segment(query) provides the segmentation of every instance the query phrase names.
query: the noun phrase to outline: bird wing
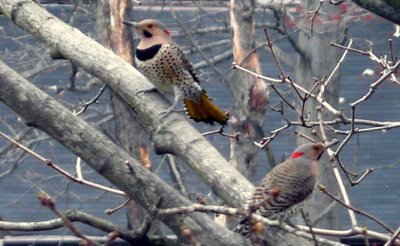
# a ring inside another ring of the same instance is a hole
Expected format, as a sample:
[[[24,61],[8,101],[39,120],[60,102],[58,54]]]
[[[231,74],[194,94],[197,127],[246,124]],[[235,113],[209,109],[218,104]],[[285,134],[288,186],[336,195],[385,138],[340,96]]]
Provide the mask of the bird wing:
[[[267,175],[256,189],[249,202],[250,207],[255,205],[254,209],[258,211],[265,217],[269,217],[273,215],[284,211],[292,206],[301,202],[311,194],[313,190],[315,182],[315,177],[311,174],[309,165],[303,165],[295,160],[288,160],[272,169]]]
[[[178,54],[178,55],[180,58],[181,64],[189,73],[192,77],[194,81],[196,81],[199,85],[200,83],[200,81],[194,69],[192,64],[189,60],[186,55],[179,47],[179,46],[172,44],[172,46],[176,46],[174,48],[176,47]]]

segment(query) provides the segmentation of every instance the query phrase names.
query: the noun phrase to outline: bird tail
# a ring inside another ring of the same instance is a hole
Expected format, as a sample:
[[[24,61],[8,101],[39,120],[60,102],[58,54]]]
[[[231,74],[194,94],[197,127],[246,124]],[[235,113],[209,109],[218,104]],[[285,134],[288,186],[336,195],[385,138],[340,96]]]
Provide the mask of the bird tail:
[[[240,234],[241,235],[246,238],[248,238],[249,234],[249,230],[250,228],[249,223],[247,215],[246,217],[242,218],[239,222],[237,226],[235,227],[233,231]]]
[[[205,91],[202,91],[199,98],[198,102],[188,99],[183,100],[185,107],[186,111],[190,118],[191,118],[197,122],[201,121],[213,125],[214,121],[220,123],[221,125],[225,125],[228,119],[228,114],[223,112],[222,110],[217,107],[207,95]]]
[[[253,230],[257,228],[249,228],[252,226],[249,222],[249,217],[247,216],[241,219],[238,224],[234,229],[233,231],[240,234],[241,235],[245,238],[249,238],[252,243],[252,245],[263,246],[267,246],[278,245],[276,244],[272,244],[267,241],[267,240],[263,238],[263,231],[261,231]],[[250,230],[252,230],[252,234],[250,236]]]

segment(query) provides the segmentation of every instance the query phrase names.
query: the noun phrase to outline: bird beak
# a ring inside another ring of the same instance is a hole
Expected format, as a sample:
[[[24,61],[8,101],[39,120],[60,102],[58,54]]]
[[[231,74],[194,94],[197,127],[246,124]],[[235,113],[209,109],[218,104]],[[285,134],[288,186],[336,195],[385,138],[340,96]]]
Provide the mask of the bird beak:
[[[138,27],[138,23],[137,22],[127,21],[123,21],[124,24],[128,26],[134,27],[136,29]]]

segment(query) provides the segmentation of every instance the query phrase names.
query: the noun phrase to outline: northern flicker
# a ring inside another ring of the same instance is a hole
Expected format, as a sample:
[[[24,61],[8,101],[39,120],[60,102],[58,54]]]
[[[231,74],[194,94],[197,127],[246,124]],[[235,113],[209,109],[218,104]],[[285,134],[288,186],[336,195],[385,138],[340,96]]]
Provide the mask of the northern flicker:
[[[309,144],[300,145],[291,155],[290,158],[273,168],[263,179],[260,185],[256,187],[255,191],[248,202],[248,209],[252,212],[258,213],[264,217],[271,219],[277,219],[286,218],[295,212],[312,193],[316,184],[316,181],[319,175],[319,160],[324,151],[324,144]],[[235,231],[247,237],[250,229],[252,229],[247,217],[242,219],[234,230]]]
[[[175,98],[172,106],[164,113],[168,114],[173,111],[182,98],[187,113],[192,120],[205,122],[211,124],[217,122],[223,125],[228,121],[228,115],[216,106],[207,95],[205,90],[200,86],[199,79],[194,70],[192,65],[176,43],[171,39],[171,33],[161,21],[153,19],[147,19],[137,23],[133,22],[125,21],[124,24],[131,26],[136,34],[139,36],[140,40],[135,52],[135,60],[138,68],[155,86],[160,91],[166,93],[173,94]]]

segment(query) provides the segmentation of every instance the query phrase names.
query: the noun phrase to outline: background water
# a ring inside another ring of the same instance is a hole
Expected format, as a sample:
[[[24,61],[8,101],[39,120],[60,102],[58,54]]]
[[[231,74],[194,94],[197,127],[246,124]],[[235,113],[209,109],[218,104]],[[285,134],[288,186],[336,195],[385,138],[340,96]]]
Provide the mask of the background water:
[[[38,190],[44,190],[56,198],[59,209],[76,208],[106,219],[125,225],[126,221],[125,211],[121,210],[110,216],[104,214],[105,209],[119,205],[125,199],[75,184],[55,172],[30,156],[24,156],[22,160],[17,159],[22,152],[14,151],[11,156],[2,156],[0,160],[0,174],[10,170],[9,174],[0,175],[0,214],[4,220],[15,221],[37,221],[55,218],[50,211],[39,204],[36,198]],[[370,167],[376,168],[374,172],[358,186],[348,188],[353,205],[375,215],[393,228],[399,227],[400,215],[399,147],[400,129],[389,130],[354,136],[342,153],[343,163],[353,171],[358,172]],[[94,86],[89,93],[78,93],[67,91],[58,92],[51,89],[55,85],[68,85],[71,68],[70,63],[63,61],[52,61],[45,53],[45,47],[28,35],[15,39],[24,34],[4,17],[0,15],[0,45],[1,59],[17,71],[28,71],[37,65],[34,49],[46,57],[43,63],[60,65],[55,69],[50,69],[29,78],[31,82],[71,107],[79,103],[79,98],[90,99],[99,89],[100,85]],[[349,108],[348,104],[367,92],[370,84],[379,74],[374,77],[363,77],[362,72],[367,68],[379,71],[379,66],[360,55],[350,53],[342,67],[340,96],[346,101],[341,106],[345,114],[349,115]],[[365,49],[368,44],[367,39],[372,42],[374,51],[378,54],[388,54],[387,38],[392,38],[395,55],[399,58],[400,41],[392,36],[394,29],[392,24],[375,17],[371,20],[351,23],[347,35],[354,39],[359,47]],[[400,87],[386,80],[376,91],[370,100],[358,108],[357,117],[384,121],[399,121]],[[189,31],[214,25],[224,26],[229,24],[229,15],[225,9],[215,8],[208,14],[189,8],[180,8],[175,11]],[[227,110],[234,104],[233,96],[227,87],[210,68],[202,68],[198,72],[202,80],[202,84],[217,104]],[[73,174],[76,157],[61,145],[52,139],[32,142],[32,147]],[[148,17],[161,19],[174,33],[178,33],[179,29],[168,7],[163,10],[142,7],[134,10],[132,20],[140,20]],[[294,128],[290,128],[282,132],[270,145],[278,161],[288,156],[295,146]],[[0,103],[0,130],[12,135],[24,128],[24,122],[3,104]],[[208,194],[208,189],[196,175],[182,163],[178,163],[183,170],[185,184],[192,197]],[[90,108],[82,117],[94,123],[110,115],[109,95],[107,91],[100,99],[98,104]],[[95,39],[94,19],[83,13],[74,16],[73,25]],[[267,52],[260,50],[260,55],[263,73],[269,76],[278,76],[278,70]],[[285,123],[279,114],[268,110],[264,126],[265,134],[281,126]],[[229,158],[229,140],[219,135],[206,137],[225,157]],[[257,161],[257,173],[251,181],[256,184],[267,172],[269,166],[264,152],[260,151]],[[232,37],[229,32],[217,32],[210,35],[195,35],[199,45]],[[167,166],[163,164],[158,168],[160,157],[153,154],[152,160],[158,175],[168,182],[172,183]],[[64,21],[71,10],[70,6],[51,6],[46,7]],[[105,179],[95,173],[89,166],[84,166],[85,178],[107,185],[111,185]],[[231,72],[231,58],[217,64],[218,69],[224,76]],[[207,51],[207,56],[212,57],[231,48],[228,44]],[[375,230],[381,230],[376,224],[359,215],[359,223]],[[82,85],[92,77],[81,71],[77,84]],[[284,40],[276,40],[280,47],[294,55],[290,46]],[[46,138],[45,134],[33,130],[28,139]],[[176,41],[186,48],[191,43],[182,35]],[[100,235],[103,233],[82,225],[83,232]],[[189,59],[194,63],[204,60],[199,54],[192,54]],[[215,129],[207,125],[192,123],[201,131]],[[279,102],[279,98],[271,91],[270,98],[271,105]],[[348,228],[349,224],[345,210],[343,210],[343,228]],[[105,131],[112,129],[112,121],[99,126]],[[43,233],[59,234],[68,233],[64,228],[55,231]],[[259,23],[263,20],[260,12],[257,16]],[[258,32],[261,39],[264,33],[261,28]],[[294,74],[290,68],[285,67],[289,74]],[[0,139],[0,147],[7,143]],[[277,34],[272,34],[274,41],[278,38]],[[29,55],[22,55],[26,49]]]

